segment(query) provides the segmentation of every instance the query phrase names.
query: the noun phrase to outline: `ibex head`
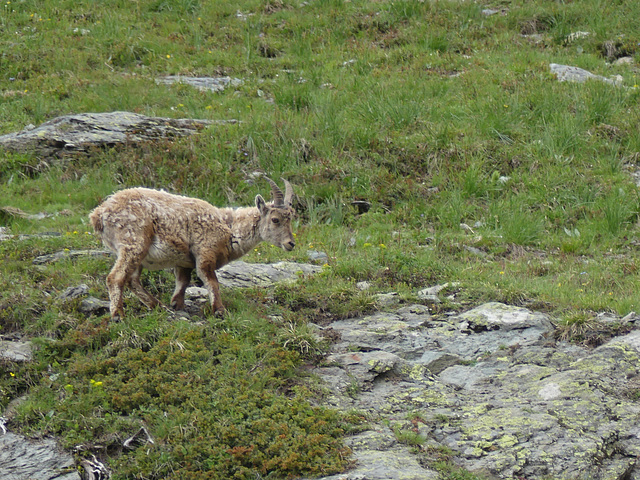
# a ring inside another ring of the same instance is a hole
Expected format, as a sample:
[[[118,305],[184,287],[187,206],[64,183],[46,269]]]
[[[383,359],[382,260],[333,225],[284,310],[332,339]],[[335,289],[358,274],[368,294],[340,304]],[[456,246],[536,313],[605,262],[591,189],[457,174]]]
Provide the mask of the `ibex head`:
[[[265,176],[264,178],[271,184],[273,201],[274,202],[267,204],[261,195],[257,195],[255,200],[256,206],[260,212],[261,218],[258,226],[262,239],[282,248],[287,251],[290,251],[296,246],[291,228],[291,221],[295,213],[292,207],[292,199],[293,191],[291,185],[288,181],[283,179],[285,186],[285,193],[283,193],[274,181]]]

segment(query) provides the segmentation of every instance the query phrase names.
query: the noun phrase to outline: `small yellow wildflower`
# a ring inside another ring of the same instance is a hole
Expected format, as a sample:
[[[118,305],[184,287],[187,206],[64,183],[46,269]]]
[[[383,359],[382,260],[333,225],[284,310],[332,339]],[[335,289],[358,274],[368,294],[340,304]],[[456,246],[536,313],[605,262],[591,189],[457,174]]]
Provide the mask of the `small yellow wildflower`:
[[[379,248],[384,249],[386,249],[387,248],[385,244],[381,243],[379,244]]]
[[[504,275],[506,273],[504,271],[500,271],[499,273],[500,275]]]
[[[364,243],[363,247],[366,248],[373,246],[371,245],[373,244],[366,242],[368,243]]]
[[[166,56],[167,59],[170,59],[171,57],[170,53],[169,55],[168,53]]]
[[[208,110],[212,109],[212,106],[211,105],[208,105],[204,108]]]
[[[13,377],[15,377],[15,373],[11,372],[10,371],[10,376]]]

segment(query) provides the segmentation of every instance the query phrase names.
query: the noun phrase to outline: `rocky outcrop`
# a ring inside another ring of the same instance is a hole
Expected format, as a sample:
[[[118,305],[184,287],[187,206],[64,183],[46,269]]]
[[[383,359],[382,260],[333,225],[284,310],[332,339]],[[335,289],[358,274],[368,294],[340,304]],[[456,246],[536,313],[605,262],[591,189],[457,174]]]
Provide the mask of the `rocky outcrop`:
[[[44,123],[37,127],[29,126],[20,132],[0,136],[0,146],[8,150],[20,152],[33,152],[45,157],[58,156],[65,153],[84,151],[97,147],[108,147],[128,143],[134,143],[192,135],[213,124],[228,123],[235,123],[235,120],[222,120],[218,121],[151,117],[129,112],[117,111],[102,113],[87,113],[61,116]]]
[[[374,456],[370,442],[361,442],[362,433],[350,440],[357,467],[352,471],[329,479],[384,478],[431,478],[432,472],[425,470],[422,475],[401,477],[402,467],[388,462],[384,473],[369,474],[372,458],[389,459],[408,451],[406,435],[412,439],[411,455],[418,464],[432,451],[452,451],[453,461],[463,468],[497,478],[638,479],[640,474],[635,462],[640,452],[640,428],[637,424],[640,406],[635,400],[640,392],[640,331],[635,330],[594,349],[554,341],[551,334],[554,327],[547,315],[497,303],[489,303],[458,315],[432,317],[423,305],[404,307],[393,313],[383,313],[337,322],[330,326],[339,337],[324,365],[315,369],[327,387],[327,403],[344,410],[358,409],[366,412],[373,420],[367,438],[379,438]],[[388,428],[395,434],[391,439]]]
[[[9,480],[82,480],[76,469],[73,457],[65,452],[60,450],[54,440],[48,439],[37,441],[30,440],[23,436],[9,432],[2,434],[0,431],[0,479]]]

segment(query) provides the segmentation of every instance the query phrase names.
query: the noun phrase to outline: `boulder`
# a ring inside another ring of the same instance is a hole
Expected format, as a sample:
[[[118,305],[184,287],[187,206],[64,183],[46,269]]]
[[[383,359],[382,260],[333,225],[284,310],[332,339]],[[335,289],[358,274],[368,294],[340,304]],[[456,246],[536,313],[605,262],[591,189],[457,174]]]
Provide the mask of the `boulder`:
[[[596,80],[601,81],[615,85],[620,85],[622,82],[622,77],[616,76],[612,78],[608,78],[598,75],[596,75],[588,71],[577,67],[551,63],[550,66],[550,72],[555,75],[560,82],[566,81],[579,83],[583,83],[589,80]]]
[[[263,287],[272,285],[279,282],[295,281],[301,277],[311,275],[321,271],[321,267],[314,265],[289,262],[279,262],[271,264],[248,263],[243,261],[238,260],[227,264],[216,272],[221,285],[230,288]]]
[[[32,346],[31,342],[17,341],[0,340],[0,360],[4,360],[12,362],[27,362],[31,361],[33,357],[32,350]]]
[[[235,123],[237,120],[217,120],[178,119],[159,117],[150,117],[130,112],[118,111],[114,112],[73,114],[55,118],[37,127],[31,126],[18,133],[12,133],[0,136],[0,147],[17,152],[32,152],[45,157],[54,157],[66,153],[84,151],[97,147],[109,147],[127,143],[135,143],[191,135],[199,132],[209,125],[225,123]]]
[[[47,439],[36,441],[31,440],[21,435],[8,432],[0,436],[0,477],[4,480],[49,480],[53,479],[60,480],[82,480],[77,471],[72,456],[59,449],[55,441],[51,439]]]

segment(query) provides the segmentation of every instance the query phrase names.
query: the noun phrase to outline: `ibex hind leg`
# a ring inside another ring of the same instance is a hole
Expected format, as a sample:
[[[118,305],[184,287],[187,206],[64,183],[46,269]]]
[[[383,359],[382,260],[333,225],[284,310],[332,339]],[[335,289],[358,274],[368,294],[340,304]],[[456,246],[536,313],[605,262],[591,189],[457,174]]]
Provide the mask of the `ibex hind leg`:
[[[106,280],[110,301],[110,311],[112,320],[118,321],[124,316],[123,307],[123,295],[125,285],[129,285],[136,294],[144,301],[136,290],[138,286],[146,293],[147,299],[150,297],[157,302],[142,286],[139,281],[140,270],[142,261],[148,248],[125,247],[121,247],[118,253],[118,257],[113,267]]]
[[[174,270],[176,285],[171,301],[171,307],[176,310],[184,310],[184,304],[185,292],[190,282],[192,269],[183,267],[175,267]]]
[[[207,289],[208,289],[212,308],[214,315],[218,316],[222,316],[225,314],[226,310],[222,303],[219,288],[219,283],[215,271],[215,265],[213,264],[204,263],[204,264],[197,264],[197,273]]]

